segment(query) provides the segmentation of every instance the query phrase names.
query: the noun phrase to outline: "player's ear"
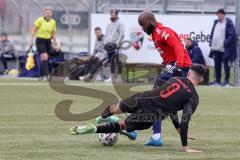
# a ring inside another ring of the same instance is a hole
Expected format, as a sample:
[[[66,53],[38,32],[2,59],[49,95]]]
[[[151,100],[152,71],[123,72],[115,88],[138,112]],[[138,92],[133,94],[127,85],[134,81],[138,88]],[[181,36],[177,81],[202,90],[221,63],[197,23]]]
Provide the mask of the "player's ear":
[[[202,76],[200,76],[200,82],[198,83],[202,83],[204,81],[204,77]]]
[[[191,70],[190,69],[187,75],[188,79],[190,77],[192,73],[191,74]]]

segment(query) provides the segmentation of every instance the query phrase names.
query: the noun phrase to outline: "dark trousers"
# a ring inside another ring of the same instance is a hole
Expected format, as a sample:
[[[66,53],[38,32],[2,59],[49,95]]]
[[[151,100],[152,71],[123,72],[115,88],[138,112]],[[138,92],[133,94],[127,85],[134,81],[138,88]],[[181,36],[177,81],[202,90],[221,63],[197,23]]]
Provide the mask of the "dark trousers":
[[[116,55],[113,55],[111,62],[111,73],[113,74],[117,72],[117,74],[122,74],[122,64],[119,58],[119,54],[114,54]]]
[[[14,54],[12,53],[3,53],[0,58],[0,60],[1,60],[5,70],[9,69],[8,68],[7,61],[15,60],[16,58]]]
[[[111,63],[111,73],[113,74],[117,73],[118,74],[122,74],[122,61],[121,63],[119,55],[119,51],[120,50],[116,49],[113,51],[108,53],[109,60]]]
[[[87,67],[86,73],[85,74],[91,73],[89,74],[94,74],[100,69],[102,65],[102,61],[96,57],[95,58],[94,56],[90,58],[87,64],[88,64]]]
[[[224,52],[214,51],[214,56],[215,70],[215,74],[216,82],[221,83],[221,79],[222,67],[222,62],[224,65],[225,77],[225,81],[229,82],[230,74],[230,61],[228,59],[224,59],[223,56],[224,56]]]

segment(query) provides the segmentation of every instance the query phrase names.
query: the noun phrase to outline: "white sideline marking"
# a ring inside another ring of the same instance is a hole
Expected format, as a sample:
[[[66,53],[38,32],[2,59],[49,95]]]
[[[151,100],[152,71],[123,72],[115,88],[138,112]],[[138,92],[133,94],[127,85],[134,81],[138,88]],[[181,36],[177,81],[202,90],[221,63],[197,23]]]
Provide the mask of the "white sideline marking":
[[[9,86],[49,86],[49,83],[24,83],[26,82],[22,83],[21,82],[17,83],[14,83],[8,82],[10,83],[0,83],[0,86],[6,86],[4,85]],[[65,83],[66,86],[71,86],[69,85],[74,86],[110,86],[113,84],[109,83],[104,84],[96,83]]]
[[[0,83],[0,86],[6,86],[4,85],[9,86],[22,86],[20,85],[25,86],[46,86],[50,84],[45,83],[47,84],[41,83]]]

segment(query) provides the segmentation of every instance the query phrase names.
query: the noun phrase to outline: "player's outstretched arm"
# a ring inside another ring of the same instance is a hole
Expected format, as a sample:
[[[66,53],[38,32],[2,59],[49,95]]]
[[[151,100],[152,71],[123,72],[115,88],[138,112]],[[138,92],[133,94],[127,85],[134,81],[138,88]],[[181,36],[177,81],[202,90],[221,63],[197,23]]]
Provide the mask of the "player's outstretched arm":
[[[188,128],[189,122],[191,118],[192,115],[196,109],[196,108],[198,104],[198,99],[191,99],[193,98],[189,99],[189,101],[185,106],[183,110],[182,119],[181,118],[180,129],[180,134],[183,150],[184,152],[191,153],[197,153],[202,151],[193,150],[188,147],[187,139],[188,135]]]
[[[171,114],[170,115],[170,116],[172,123],[179,134],[180,134],[180,126],[179,122],[178,113],[176,112]]]
[[[180,126],[179,121],[178,114],[176,111],[174,114],[173,112],[170,116],[172,123],[174,126],[176,130],[179,134],[180,136]],[[196,138],[195,138],[190,134],[188,132],[187,139],[194,140],[196,140]]]

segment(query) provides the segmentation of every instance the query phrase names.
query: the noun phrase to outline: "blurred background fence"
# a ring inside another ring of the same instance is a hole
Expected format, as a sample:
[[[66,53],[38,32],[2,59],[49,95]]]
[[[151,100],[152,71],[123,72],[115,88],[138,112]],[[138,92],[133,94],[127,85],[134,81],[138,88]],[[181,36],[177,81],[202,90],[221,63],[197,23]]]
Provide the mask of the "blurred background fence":
[[[51,7],[54,11],[54,18],[56,19],[58,26],[58,30],[57,35],[64,45],[63,46],[63,50],[67,51],[74,54],[83,51],[88,51],[89,46],[90,20],[90,13],[109,13],[109,10],[113,9],[117,9],[124,13],[131,14],[142,11],[144,9],[150,9],[157,13],[164,14],[215,14],[216,10],[220,8],[225,8],[226,12],[231,14],[235,13],[235,0],[50,0],[0,0],[0,32],[4,31],[8,33],[10,37],[15,43],[18,49],[26,50],[28,46],[29,34],[34,20],[38,17],[42,15],[42,11],[46,6]]]

